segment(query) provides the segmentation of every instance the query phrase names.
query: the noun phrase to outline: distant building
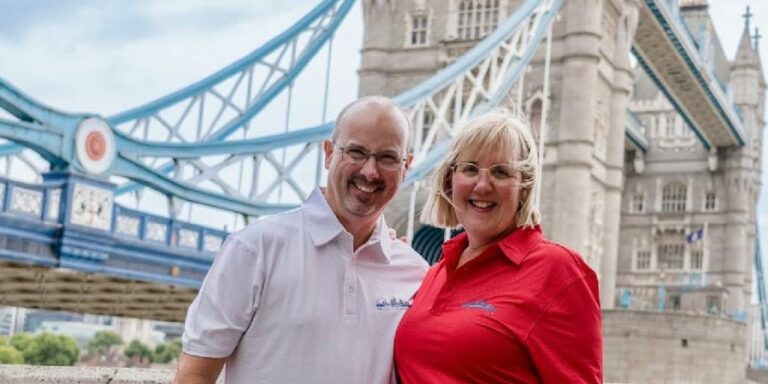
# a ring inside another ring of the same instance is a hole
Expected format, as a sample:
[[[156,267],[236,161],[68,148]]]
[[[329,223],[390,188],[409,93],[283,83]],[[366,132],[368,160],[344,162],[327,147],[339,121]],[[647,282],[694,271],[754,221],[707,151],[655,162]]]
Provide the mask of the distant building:
[[[95,324],[90,324],[81,322],[65,321],[43,321],[41,325],[37,329],[35,333],[49,333],[70,336],[76,340],[81,350],[86,350],[88,346],[88,343],[95,334],[101,331],[114,331],[114,329],[110,326]]]

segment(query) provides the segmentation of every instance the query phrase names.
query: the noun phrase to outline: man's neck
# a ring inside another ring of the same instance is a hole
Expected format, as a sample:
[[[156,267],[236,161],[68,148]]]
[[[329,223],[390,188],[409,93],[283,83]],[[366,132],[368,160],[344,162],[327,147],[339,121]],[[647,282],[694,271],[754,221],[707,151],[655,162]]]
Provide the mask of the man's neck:
[[[358,225],[354,226],[357,230],[353,232],[352,228],[345,226],[345,227],[353,236],[353,250],[355,251],[369,240],[373,232],[376,227],[376,220],[372,223],[363,225],[364,226]]]

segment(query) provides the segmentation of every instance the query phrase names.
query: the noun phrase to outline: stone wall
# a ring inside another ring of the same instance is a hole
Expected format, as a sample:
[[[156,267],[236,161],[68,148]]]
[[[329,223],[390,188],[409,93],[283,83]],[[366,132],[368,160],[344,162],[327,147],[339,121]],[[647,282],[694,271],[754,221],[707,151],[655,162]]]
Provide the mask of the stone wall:
[[[7,384],[55,384],[59,383],[100,384],[150,384],[171,383],[174,371],[170,369],[111,368],[97,367],[52,367],[17,365],[0,365],[0,383]]]
[[[606,382],[637,383],[701,383],[724,384],[745,382],[746,356],[745,347],[746,324],[732,320],[713,316],[668,312],[616,310],[604,310],[603,314],[604,344],[604,369]]]

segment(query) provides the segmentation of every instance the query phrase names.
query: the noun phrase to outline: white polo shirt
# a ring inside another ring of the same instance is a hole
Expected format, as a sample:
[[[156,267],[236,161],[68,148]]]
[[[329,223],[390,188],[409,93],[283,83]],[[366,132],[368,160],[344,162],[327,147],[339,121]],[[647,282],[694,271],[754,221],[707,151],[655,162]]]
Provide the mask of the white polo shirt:
[[[396,327],[428,268],[426,262],[411,248],[399,241],[391,239],[382,216],[369,241],[353,252],[353,236],[345,230],[331,210],[320,190],[316,189],[300,208],[262,219],[229,236],[216,258],[187,314],[182,347],[187,354],[205,357],[230,357],[225,367],[225,383],[230,384],[259,384],[321,383],[378,384],[390,383],[393,376],[393,340]]]

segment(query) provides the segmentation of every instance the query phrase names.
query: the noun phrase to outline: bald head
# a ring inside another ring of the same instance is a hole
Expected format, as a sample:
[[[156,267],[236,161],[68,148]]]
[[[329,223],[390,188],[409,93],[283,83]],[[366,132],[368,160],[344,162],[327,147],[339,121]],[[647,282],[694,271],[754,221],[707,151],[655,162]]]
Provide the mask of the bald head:
[[[335,124],[331,137],[332,141],[336,141],[340,135],[348,126],[348,122],[363,115],[386,113],[400,122],[404,139],[403,147],[407,148],[408,144],[410,129],[410,121],[404,111],[393,101],[389,98],[382,96],[367,96],[358,99],[352,102],[342,109],[337,118]]]

